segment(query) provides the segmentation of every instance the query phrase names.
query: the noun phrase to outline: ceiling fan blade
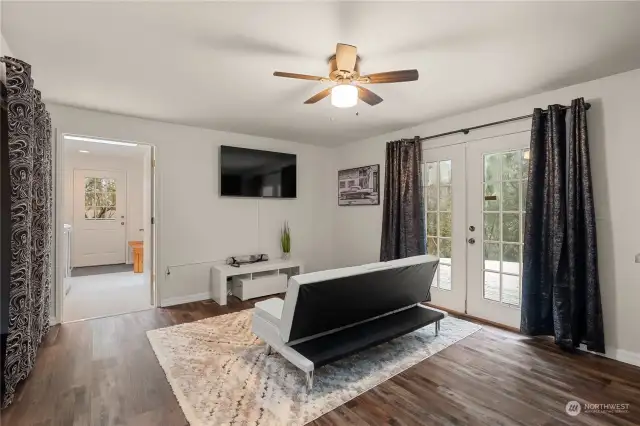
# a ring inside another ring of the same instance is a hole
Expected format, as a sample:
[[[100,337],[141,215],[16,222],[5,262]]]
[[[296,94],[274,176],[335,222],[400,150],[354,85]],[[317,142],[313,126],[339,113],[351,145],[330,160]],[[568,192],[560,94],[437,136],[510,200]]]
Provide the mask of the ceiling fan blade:
[[[279,72],[277,71],[273,73],[274,76],[281,77],[298,79],[309,80],[321,81],[326,78],[322,77],[309,75],[301,74],[290,73],[284,72]]]
[[[331,92],[332,88],[328,88],[316,94],[304,102],[306,104],[314,104],[328,96]]]
[[[374,106],[382,102],[383,100],[382,98],[373,92],[363,87],[357,86],[358,90],[358,97],[364,102],[370,105],[370,106]]]
[[[391,83],[402,82],[415,81],[419,79],[419,74],[417,70],[414,69],[412,70],[391,71],[389,72],[377,73],[364,76],[361,78],[365,81],[360,81],[363,83],[377,84],[384,83]]]
[[[357,49],[355,46],[344,44],[338,43],[336,47],[336,62],[338,70],[353,72],[356,64],[357,53]]]

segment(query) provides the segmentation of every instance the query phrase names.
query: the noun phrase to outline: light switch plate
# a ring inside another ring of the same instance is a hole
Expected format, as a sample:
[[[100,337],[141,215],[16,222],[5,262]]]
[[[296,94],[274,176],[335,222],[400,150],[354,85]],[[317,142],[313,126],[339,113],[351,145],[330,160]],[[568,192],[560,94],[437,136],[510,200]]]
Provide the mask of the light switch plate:
[[[635,263],[640,263],[640,253],[638,254],[636,254],[635,259]]]

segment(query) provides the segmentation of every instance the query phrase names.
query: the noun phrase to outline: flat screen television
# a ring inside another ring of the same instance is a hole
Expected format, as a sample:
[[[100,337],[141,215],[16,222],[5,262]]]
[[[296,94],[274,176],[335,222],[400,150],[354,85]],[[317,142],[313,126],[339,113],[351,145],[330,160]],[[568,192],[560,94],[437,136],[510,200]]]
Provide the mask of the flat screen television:
[[[296,155],[291,154],[242,148],[222,145],[220,151],[220,196],[241,197],[290,198],[296,198],[297,194],[296,181],[297,174],[296,169],[297,162]]]

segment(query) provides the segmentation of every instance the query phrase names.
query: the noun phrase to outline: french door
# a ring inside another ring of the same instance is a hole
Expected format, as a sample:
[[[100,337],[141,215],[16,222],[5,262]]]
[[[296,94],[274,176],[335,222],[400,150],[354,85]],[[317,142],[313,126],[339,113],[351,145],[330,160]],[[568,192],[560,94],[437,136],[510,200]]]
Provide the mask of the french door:
[[[468,144],[466,153],[468,161],[467,170],[468,189],[467,194],[467,314],[509,326],[519,328],[520,324],[524,215],[524,203],[527,185],[530,133],[526,132],[492,138]]]
[[[530,132],[524,132],[423,151],[428,253],[439,255],[440,265],[432,286],[432,304],[513,327],[519,327],[522,274],[522,254],[524,219],[524,205],[527,183]]]
[[[463,144],[447,147],[423,150],[424,167],[425,203],[427,230],[427,253],[440,257],[440,262],[431,286],[432,304],[460,312],[465,310],[466,279],[465,206],[465,152]]]

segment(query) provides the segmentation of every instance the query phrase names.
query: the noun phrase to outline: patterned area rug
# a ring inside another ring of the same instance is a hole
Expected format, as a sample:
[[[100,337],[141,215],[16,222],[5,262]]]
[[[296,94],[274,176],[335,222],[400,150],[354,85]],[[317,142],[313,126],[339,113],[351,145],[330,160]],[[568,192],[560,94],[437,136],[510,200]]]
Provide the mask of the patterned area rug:
[[[304,374],[279,355],[265,356],[263,342],[250,332],[252,309],[147,332],[149,340],[185,415],[191,426],[228,425],[303,425],[332,410],[399,373],[477,331],[482,327],[450,316],[441,321],[440,335],[436,337],[432,325],[316,370],[313,389],[308,396],[305,390]]]

